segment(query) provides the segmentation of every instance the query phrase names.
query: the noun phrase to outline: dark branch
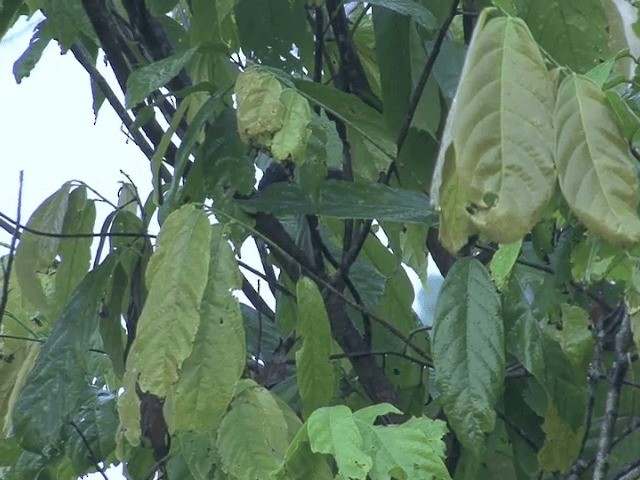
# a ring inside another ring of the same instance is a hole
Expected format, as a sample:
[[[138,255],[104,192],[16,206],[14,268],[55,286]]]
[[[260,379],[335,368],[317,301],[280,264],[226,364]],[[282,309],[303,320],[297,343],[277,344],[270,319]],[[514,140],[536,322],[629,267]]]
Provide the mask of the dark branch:
[[[9,296],[9,289],[11,272],[13,264],[19,233],[16,228],[12,234],[9,248],[9,252],[6,265],[2,262],[3,277],[2,292],[2,296],[0,300],[0,327],[1,327]],[[19,173],[19,185],[17,207],[17,223],[19,224],[21,220],[22,202],[22,195],[24,179],[24,173],[21,169]]]
[[[97,457],[88,441],[85,436],[75,422],[71,421],[70,424],[74,429],[78,435],[79,435],[89,454],[89,457],[93,463],[97,471],[100,473],[104,480],[109,480],[103,468],[101,467],[99,458]]]

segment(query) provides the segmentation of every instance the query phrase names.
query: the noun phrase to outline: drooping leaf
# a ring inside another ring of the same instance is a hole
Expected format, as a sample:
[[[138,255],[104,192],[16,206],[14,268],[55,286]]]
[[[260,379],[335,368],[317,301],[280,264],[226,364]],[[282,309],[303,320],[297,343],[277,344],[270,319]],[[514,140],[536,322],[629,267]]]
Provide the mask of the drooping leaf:
[[[63,308],[70,296],[84,277],[90,267],[92,237],[81,237],[75,238],[71,237],[60,239],[58,254],[60,258],[60,263],[55,276],[55,296],[53,300],[52,314],[55,318]],[[96,211],[94,202],[87,199],[87,188],[83,186],[72,191],[69,197],[67,210],[64,220],[63,233],[69,235],[92,232],[95,223]]]
[[[301,214],[315,214],[323,216],[346,219],[352,218],[363,219],[373,218],[383,221],[416,223],[426,225],[435,225],[437,221],[436,215],[430,207],[426,196],[417,192],[375,183],[359,183],[331,180],[327,180],[322,184],[317,204],[305,193],[299,185],[294,183],[277,183],[269,187],[252,199],[239,202],[249,211],[261,211],[281,215],[296,213]]]
[[[257,68],[249,68],[238,77],[235,87],[235,91],[238,105],[237,118],[239,135],[245,143],[269,148],[273,139],[273,135],[281,129],[283,125],[285,109],[280,99],[283,88],[278,80],[271,74]]]
[[[484,446],[484,436],[493,430],[495,423],[494,407],[501,393],[505,366],[504,329],[500,311],[500,300],[484,266],[477,259],[463,258],[456,262],[445,279],[438,297],[434,321],[432,349],[436,371],[436,382],[441,393],[441,401],[451,425],[465,447],[474,452],[480,453]]]
[[[432,186],[432,199],[442,208],[441,222],[443,231],[461,229],[459,233],[446,234],[452,239],[445,245],[454,251],[465,243],[462,234],[478,232],[499,243],[512,243],[523,237],[540,220],[554,187],[555,177],[553,162],[553,130],[552,123],[553,97],[552,86],[543,58],[525,23],[515,17],[501,17],[487,21],[487,13],[483,13],[478,21],[461,76],[459,87],[447,120]],[[445,162],[454,164],[445,167]]]
[[[125,100],[125,107],[131,108],[139,104],[150,94],[154,91],[164,86],[179,73],[192,58],[196,52],[196,48],[192,48],[145,66],[133,71],[127,80]]]
[[[308,101],[295,90],[287,88],[280,93],[280,100],[284,109],[282,128],[274,134],[271,149],[274,159],[281,161],[291,158],[295,162],[300,165],[304,162],[304,154],[308,138],[312,131],[307,127],[312,113]]]
[[[242,282],[234,256],[220,226],[214,226],[212,234],[210,252],[210,261],[207,284],[204,290],[200,307],[200,324],[194,340],[193,350],[180,369],[180,376],[177,383],[170,392],[164,410],[169,428],[173,431],[189,431],[197,433],[205,433],[212,430],[226,410],[233,396],[237,382],[244,371],[246,355],[245,336],[242,317],[237,299],[231,293],[241,287]]]
[[[618,245],[627,245],[640,241],[640,221],[637,210],[640,199],[640,189],[633,162],[627,151],[627,143],[621,135],[608,107],[604,95],[598,86],[587,78],[575,74],[567,77],[560,86],[554,116],[556,131],[556,161],[560,188],[572,211],[587,228],[610,243]]]
[[[13,416],[13,425],[23,447],[30,451],[50,455],[63,447],[63,430],[67,428],[70,417],[77,409],[83,393],[89,386],[85,377],[88,345],[97,328],[102,306],[102,299],[109,286],[109,282],[115,262],[110,259],[88,274],[75,292],[60,319],[54,327],[37,360],[17,403]]]
[[[44,20],[37,25],[28,47],[25,51],[15,62],[13,68],[14,77],[17,83],[21,83],[24,78],[29,77],[31,72],[39,61],[45,49],[52,39],[51,33],[46,20]]]
[[[386,127],[383,116],[354,96],[345,93],[332,87],[304,80],[296,80],[294,82],[300,93],[316,104],[330,112],[353,128],[370,142],[382,153],[391,159],[395,158],[396,152],[395,140]]]
[[[133,375],[143,391],[162,397],[166,396],[167,391],[178,379],[178,372],[184,361],[191,353],[194,341],[200,322],[200,306],[207,281],[209,268],[211,229],[205,213],[191,205],[187,205],[171,214],[164,222],[158,241],[158,245],[147,267],[146,278],[149,293],[138,322],[136,337],[132,345],[127,364],[127,375]]]
[[[318,408],[327,405],[335,395],[337,383],[334,374],[334,370],[329,357],[331,352],[331,333],[329,321],[322,297],[318,288],[311,279],[304,277],[298,281],[296,288],[296,296],[298,304],[298,312],[296,324],[296,331],[302,339],[302,346],[296,353],[297,378],[300,394],[303,404],[303,413],[305,418]]]
[[[22,236],[15,255],[15,273],[20,285],[23,298],[43,314],[48,314],[49,302],[43,284],[43,276],[49,274],[58,251],[60,239],[53,236],[43,236],[34,234],[27,231]],[[36,210],[27,223],[27,227],[34,230],[57,234],[62,233],[69,199],[71,184],[66,182],[58,191],[46,199]]]
[[[271,480],[273,474],[279,469],[289,444],[286,420],[274,397],[268,390],[247,379],[240,382],[237,394],[231,405],[231,409],[223,419],[218,432],[217,445],[221,461],[220,466],[231,478],[249,478],[257,480]]]

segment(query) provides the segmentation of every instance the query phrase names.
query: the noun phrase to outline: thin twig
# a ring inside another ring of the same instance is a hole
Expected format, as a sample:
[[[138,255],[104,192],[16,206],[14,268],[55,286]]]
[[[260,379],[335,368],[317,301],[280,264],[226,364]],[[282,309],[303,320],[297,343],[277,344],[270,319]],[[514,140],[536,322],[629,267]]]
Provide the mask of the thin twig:
[[[244,262],[240,260],[236,260],[239,266],[268,282],[269,282],[267,275],[252,267]],[[285,286],[277,282],[274,284],[274,288],[283,293],[291,297],[295,298],[295,294],[288,290]]]
[[[89,454],[90,458],[98,472],[100,473],[104,480],[109,480],[104,470],[100,465],[100,461],[93,451],[91,446],[83,433],[80,429],[75,422],[71,421],[69,423],[75,430],[80,437],[87,450]]]
[[[627,354],[632,338],[629,312],[625,311],[619,330],[616,335],[615,342],[615,357],[610,379],[610,383],[605,404],[605,413],[601,426],[596,455],[596,460],[594,468],[593,480],[604,480],[607,471],[614,426],[617,415],[622,382],[626,373],[629,363]]]
[[[458,13],[459,0],[453,0],[449,14],[441,26],[417,85],[411,97],[405,118],[396,142],[398,155],[399,155],[409,132],[416,110],[425,87],[430,76],[444,40],[450,26],[453,20]]]
[[[3,262],[2,264],[3,276],[2,295],[0,302],[0,327],[1,327],[4,314],[8,302],[9,292],[10,277],[13,264],[17,241],[20,233],[16,229],[12,234],[6,268]],[[24,179],[24,173],[21,169],[19,173],[19,184],[17,208],[17,223],[19,224],[21,220],[22,200],[22,195]]]
[[[367,356],[394,356],[399,357],[414,363],[424,368],[429,368],[432,366],[427,363],[401,352],[393,351],[366,351],[362,352],[354,352],[335,354],[330,355],[330,360],[335,360],[347,358],[355,358]]]
[[[7,339],[38,343],[42,344],[46,343],[46,339],[37,338],[6,334],[0,334],[0,339]],[[104,355],[109,355],[106,351],[100,349],[90,348],[87,351]]]
[[[91,232],[89,233],[72,233],[66,234],[40,231],[22,224],[1,212],[0,213],[0,217],[13,225],[13,228],[39,236],[42,236],[56,238],[85,238],[108,237],[118,237],[147,238],[154,239],[158,236],[151,234],[134,233],[122,232],[100,233]]]

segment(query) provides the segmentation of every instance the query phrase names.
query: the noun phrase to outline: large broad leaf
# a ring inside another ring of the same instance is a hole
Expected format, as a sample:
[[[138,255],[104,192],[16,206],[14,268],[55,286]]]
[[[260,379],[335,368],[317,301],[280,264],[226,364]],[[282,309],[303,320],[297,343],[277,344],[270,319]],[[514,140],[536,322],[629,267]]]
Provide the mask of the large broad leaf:
[[[109,283],[115,262],[111,259],[87,275],[74,294],[43,348],[28,379],[16,406],[13,417],[15,431],[25,449],[32,451],[50,455],[62,448],[63,430],[67,428],[70,417],[76,411],[83,396],[83,391],[89,387],[85,377],[86,367],[86,358],[91,337],[95,334],[100,316],[103,298],[109,287]]]
[[[437,216],[430,207],[426,196],[418,192],[392,187],[377,183],[359,183],[329,180],[322,185],[317,203],[296,183],[279,183],[272,185],[253,199],[240,202],[243,207],[252,212],[263,211],[277,215],[310,214],[345,219],[374,219],[396,222],[418,223],[432,226],[437,223]]]
[[[203,433],[211,431],[226,410],[233,396],[237,382],[245,367],[246,349],[243,322],[238,301],[231,292],[240,288],[242,282],[232,250],[223,234],[222,226],[214,226],[211,242],[208,281],[204,291],[200,308],[201,319],[191,354],[182,365],[178,382],[171,390],[164,408],[165,416],[170,429]]]
[[[297,333],[302,339],[302,347],[296,353],[297,378],[300,395],[302,399],[304,417],[308,417],[308,415],[318,408],[327,405],[334,396],[337,385],[333,367],[329,358],[331,349],[331,333],[329,321],[321,294],[314,282],[306,276],[299,280],[296,289],[296,294],[298,305],[296,328]]]
[[[640,199],[640,191],[635,167],[628,150],[627,143],[621,134],[608,106],[602,91],[595,83],[585,77],[573,74],[567,77],[560,86],[554,116],[556,131],[556,160],[561,190],[571,209],[586,227],[612,244],[626,245],[640,241],[640,221],[637,210]]]
[[[536,39],[555,61],[562,65],[566,65],[579,72],[585,72],[609,55],[608,36],[612,26],[608,24],[602,0],[519,0],[515,3],[518,16],[526,22]]]
[[[200,306],[208,278],[210,251],[211,228],[205,213],[190,204],[171,214],[163,224],[157,247],[148,265],[146,276],[149,293],[139,320],[137,332],[127,363],[127,375],[135,377],[143,391],[164,397],[169,389],[178,379],[178,372],[183,362],[191,353],[194,341],[200,322]]]
[[[55,295],[52,316],[55,318],[66,304],[70,296],[84,277],[89,269],[91,257],[91,246],[93,239],[89,237],[83,237],[75,238],[71,237],[60,239],[58,254],[61,260],[55,276]],[[94,202],[87,199],[87,191],[85,186],[73,190],[69,197],[67,210],[64,221],[63,233],[68,235],[91,232],[95,223],[96,211]]]
[[[459,223],[458,217],[466,217],[471,230],[485,235],[491,240],[503,243],[510,243],[519,240],[540,220],[554,187],[555,175],[553,160],[553,131],[552,124],[553,96],[552,85],[543,59],[533,38],[522,20],[510,17],[502,17],[487,21],[486,13],[479,19],[462,74],[458,90],[448,117],[432,186],[432,198],[444,211],[441,218],[443,231],[455,229]],[[445,245],[450,249],[466,242],[459,234],[468,233],[464,229]],[[456,189],[460,193],[446,200],[450,188]],[[445,161],[456,165],[445,168]]]
[[[44,236],[26,232],[22,236],[15,255],[15,273],[19,283],[23,298],[37,310],[44,314],[48,314],[49,302],[44,286],[50,282],[46,277],[52,275],[53,264],[60,244],[60,238],[53,236]],[[27,223],[30,229],[56,234],[62,233],[69,199],[71,183],[65,183],[58,191],[46,199],[36,210]]]
[[[140,68],[132,72],[127,81],[125,100],[125,104],[127,108],[131,108],[142,102],[145,98],[155,90],[164,86],[179,73],[182,68],[189,62],[197,50],[192,48]]]
[[[302,95],[334,115],[353,128],[370,142],[385,155],[392,159],[396,157],[396,150],[395,141],[386,126],[382,115],[353,95],[345,93],[332,87],[308,81],[296,80],[294,83]]]
[[[251,380],[243,380],[239,386],[237,395],[232,403],[230,412],[225,415],[218,432],[217,446],[221,460],[220,466],[232,478],[250,478],[254,480],[271,480],[273,473],[279,469],[289,444],[287,422],[281,409],[271,393]]]
[[[432,349],[436,371],[436,381],[441,394],[441,400],[449,421],[463,445],[471,451],[480,453],[484,444],[484,436],[493,430],[495,423],[495,405],[502,391],[505,363],[503,322],[500,313],[500,301],[490,277],[484,266],[477,259],[463,258],[455,263],[445,279],[438,298],[435,312]]]

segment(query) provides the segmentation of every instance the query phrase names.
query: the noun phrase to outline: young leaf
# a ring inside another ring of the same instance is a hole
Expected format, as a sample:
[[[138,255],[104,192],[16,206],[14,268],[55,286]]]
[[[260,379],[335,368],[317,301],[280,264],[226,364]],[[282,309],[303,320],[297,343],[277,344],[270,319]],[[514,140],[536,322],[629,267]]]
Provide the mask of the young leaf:
[[[436,373],[436,382],[441,393],[441,400],[449,421],[464,447],[479,454],[484,446],[484,436],[493,430],[495,423],[495,405],[502,391],[505,366],[504,337],[503,321],[500,315],[500,299],[485,267],[476,259],[464,258],[457,261],[447,275],[440,291],[435,312],[432,348]]]
[[[363,449],[363,439],[352,413],[348,407],[341,405],[333,407],[324,407],[317,410],[310,416],[305,425],[311,450],[316,453],[327,454],[334,457],[340,474],[345,478],[364,480],[372,468],[373,460]]]
[[[134,372],[142,390],[164,398],[169,388],[178,380],[178,372],[184,361],[191,353],[195,336],[200,323],[200,306],[208,277],[210,254],[211,228],[205,213],[191,205],[187,205],[171,214],[163,224],[158,241],[158,245],[147,267],[146,277],[149,293],[138,322],[137,333],[127,363],[127,372]]]
[[[125,100],[125,107],[130,108],[135,107],[154,91],[164,86],[179,73],[182,68],[191,60],[197,49],[194,48],[187,50],[150,64],[133,71],[127,80]]]
[[[552,124],[553,96],[552,85],[542,56],[525,23],[515,17],[502,17],[487,21],[487,14],[483,13],[478,21],[463,70],[458,90],[448,117],[432,186],[432,198],[444,211],[441,218],[445,230],[460,228],[466,234],[468,229],[452,225],[460,217],[465,217],[472,232],[478,232],[499,243],[512,243],[524,236],[541,218],[555,185],[555,174],[553,162],[553,129]],[[461,237],[452,234],[451,247],[463,244]],[[445,160],[454,162],[456,168],[448,167],[448,176],[443,175]],[[449,198],[449,187],[460,193]]]
[[[610,243],[618,245],[628,245],[640,241],[640,222],[637,211],[640,200],[640,189],[633,161],[628,153],[627,143],[621,135],[601,90],[595,83],[585,77],[573,74],[567,77],[560,86],[554,113],[554,121],[556,128],[556,161],[560,188],[572,211],[587,228]]]
[[[306,276],[298,281],[296,288],[296,295],[298,303],[298,312],[296,324],[296,331],[302,339],[302,346],[296,353],[297,378],[299,390],[303,405],[303,417],[307,418],[317,408],[327,405],[335,394],[337,385],[333,367],[329,358],[331,350],[331,333],[329,321],[321,294],[314,282]]]
[[[489,267],[492,279],[501,292],[506,286],[512,270],[518,258],[522,245],[522,240],[513,243],[501,245],[492,258]]]
[[[231,248],[223,234],[223,229],[219,225],[213,227],[210,250],[210,261],[207,285],[204,290],[200,307],[200,324],[194,340],[193,350],[180,369],[180,376],[176,385],[170,390],[164,410],[169,428],[173,431],[189,431],[197,433],[205,433],[212,430],[226,410],[233,396],[237,382],[245,369],[246,349],[243,321],[238,300],[233,296],[232,292],[241,288],[242,280]],[[225,368],[218,368],[222,364]]]

